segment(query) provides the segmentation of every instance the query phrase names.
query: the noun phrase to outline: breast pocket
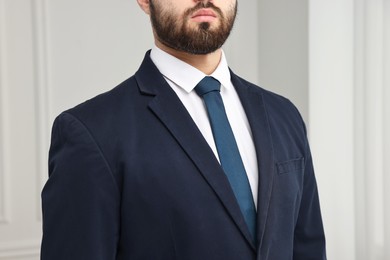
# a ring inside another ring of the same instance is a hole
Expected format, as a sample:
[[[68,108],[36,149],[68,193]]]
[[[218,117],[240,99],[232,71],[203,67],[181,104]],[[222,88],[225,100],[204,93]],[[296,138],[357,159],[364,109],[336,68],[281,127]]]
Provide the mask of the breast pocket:
[[[302,172],[304,168],[304,158],[302,157],[303,158],[299,158],[281,162],[276,163],[276,165],[277,173],[280,175],[297,172]]]
[[[304,168],[304,157],[278,162],[276,164],[276,175],[274,179],[274,197],[280,206],[291,209],[295,207],[294,205],[298,202],[300,197],[302,193],[303,184]]]

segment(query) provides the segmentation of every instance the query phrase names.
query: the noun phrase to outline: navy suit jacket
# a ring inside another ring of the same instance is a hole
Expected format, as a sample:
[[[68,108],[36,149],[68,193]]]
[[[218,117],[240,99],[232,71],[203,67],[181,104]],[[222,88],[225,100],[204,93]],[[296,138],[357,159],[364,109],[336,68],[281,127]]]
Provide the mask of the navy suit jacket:
[[[314,172],[304,124],[296,108],[286,99],[256,86],[231,73],[231,77],[249,120],[257,155],[259,174],[257,221],[257,241],[253,242],[226,176],[206,141],[181,102],[154,65],[147,53],[141,66],[135,75],[113,89],[61,114],[54,122],[49,159],[49,178],[42,192],[43,216],[43,234],[41,260],[106,260],[123,259],[172,260],[176,259],[191,260],[250,260],[325,259],[325,241]]]

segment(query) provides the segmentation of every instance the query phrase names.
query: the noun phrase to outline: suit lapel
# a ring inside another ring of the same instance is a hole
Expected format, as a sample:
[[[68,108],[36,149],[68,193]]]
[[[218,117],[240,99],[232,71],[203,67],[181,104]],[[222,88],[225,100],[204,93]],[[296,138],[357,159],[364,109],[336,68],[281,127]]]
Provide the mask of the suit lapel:
[[[251,128],[257,156],[259,174],[258,193],[257,216],[257,249],[259,252],[265,230],[266,223],[268,214],[268,210],[271,196],[274,172],[274,153],[271,132],[267,114],[261,90],[255,86],[249,87],[249,83],[241,79],[231,72],[232,78],[232,82],[236,89],[247,116]]]
[[[227,178],[214,154],[189,114],[180,100],[162,76],[151,60],[148,52],[143,62],[135,76],[141,92],[145,94],[154,96],[148,106],[170,132],[180,146],[193,162],[208,183],[212,188],[250,245],[255,251],[255,246],[251,239],[250,234]]]

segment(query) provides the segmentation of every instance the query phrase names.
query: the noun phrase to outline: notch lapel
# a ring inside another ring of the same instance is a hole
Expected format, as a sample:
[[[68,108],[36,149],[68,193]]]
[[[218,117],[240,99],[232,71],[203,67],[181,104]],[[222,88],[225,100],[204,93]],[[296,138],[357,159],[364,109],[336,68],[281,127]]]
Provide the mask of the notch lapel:
[[[262,242],[266,224],[273,183],[274,171],[274,152],[271,133],[268,116],[261,91],[257,86],[250,86],[250,83],[243,80],[231,72],[232,82],[235,87],[245,111],[247,117],[250,125],[257,156],[259,176],[258,191],[257,216],[257,251],[259,252]]]
[[[238,228],[254,251],[255,246],[251,238],[250,234],[235,197],[227,178],[214,154],[206,141],[182,103],[150,59],[148,51],[140,68],[135,75],[137,81],[141,92],[145,94],[154,96],[149,103],[149,107],[169,131],[198,169],[220,200]]]

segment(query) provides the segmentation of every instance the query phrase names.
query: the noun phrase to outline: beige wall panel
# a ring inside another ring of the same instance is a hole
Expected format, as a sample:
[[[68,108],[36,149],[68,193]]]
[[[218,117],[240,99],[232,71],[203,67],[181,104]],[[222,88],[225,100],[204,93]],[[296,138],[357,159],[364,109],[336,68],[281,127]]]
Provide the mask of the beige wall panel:
[[[309,75],[308,64],[309,60],[308,43],[308,0],[288,1],[290,0],[259,0],[258,5],[257,30],[253,30],[257,39],[258,45],[254,47],[258,52],[258,76],[260,84],[266,88],[287,97],[297,106],[306,122],[308,123],[308,85]],[[257,23],[253,20],[252,24]]]
[[[4,111],[5,107],[5,87],[6,81],[5,60],[6,54],[5,50],[5,46],[4,15],[4,0],[0,0],[0,225],[4,224],[7,220],[7,208],[6,197],[7,199],[6,191],[7,193],[6,187],[5,164],[6,160],[5,156],[5,115]]]
[[[1,0],[0,5],[1,18],[0,30],[1,74],[0,89],[1,93],[0,102],[1,109],[0,114],[2,150],[3,155],[1,168],[2,184],[1,190],[6,220],[0,227],[0,259],[38,259],[39,241],[41,226],[38,219],[40,208],[40,185],[38,181],[40,174],[37,168],[39,151],[36,138],[37,134],[36,121],[36,96],[34,62],[34,39],[32,23],[34,2],[18,0],[12,1]]]

